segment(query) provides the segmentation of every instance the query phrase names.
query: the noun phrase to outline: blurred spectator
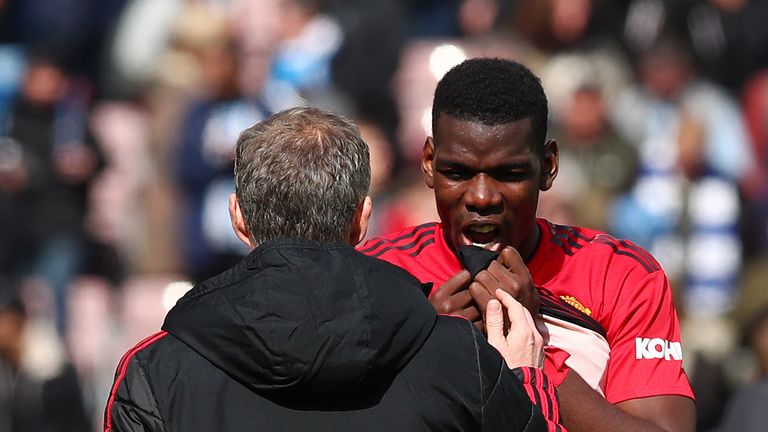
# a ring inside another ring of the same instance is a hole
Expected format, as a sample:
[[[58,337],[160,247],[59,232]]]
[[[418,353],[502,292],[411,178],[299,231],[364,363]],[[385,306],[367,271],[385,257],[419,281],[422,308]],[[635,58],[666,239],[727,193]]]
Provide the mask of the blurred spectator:
[[[227,210],[228,195],[233,192],[233,166],[234,146],[241,131],[277,111],[282,107],[302,104],[298,97],[276,99],[270,92],[270,88],[266,82],[261,95],[245,95],[240,86],[240,60],[238,46],[229,33],[224,31],[221,38],[212,40],[202,46],[198,54],[205,91],[199,98],[191,103],[180,127],[180,144],[177,150],[178,181],[184,194],[186,208],[181,238],[185,271],[195,281],[203,280],[231,266],[248,252],[232,232]]]
[[[551,134],[560,144],[561,174],[566,180],[552,190],[553,196],[542,197],[540,216],[547,217],[545,209],[551,199],[564,199],[572,217],[568,220],[557,220],[558,223],[566,223],[592,227],[606,231],[610,228],[607,216],[614,200],[631,187],[637,168],[638,158],[637,149],[621,137],[611,126],[606,111],[607,107],[601,89],[596,86],[585,85],[574,90]]]
[[[383,193],[392,181],[392,175],[394,170],[395,158],[393,147],[381,127],[374,123],[362,118],[355,121],[358,126],[362,137],[364,141],[368,146],[369,150],[371,170],[371,181],[369,193],[374,198]]]
[[[681,336],[685,344],[684,367],[691,381],[692,388],[696,397],[696,423],[698,431],[706,431],[719,424],[727,402],[732,393],[734,386],[733,365],[738,364],[738,355],[734,355],[739,339],[736,325],[727,318],[719,317],[687,315],[681,321]]]
[[[111,31],[115,20],[128,0],[2,0],[0,4],[0,44],[3,40],[33,49],[43,48],[57,53],[62,65],[75,74],[85,76],[91,81],[95,79],[101,66],[102,45]]]
[[[8,111],[11,105],[17,96],[18,89],[22,78],[25,60],[20,46],[12,44],[2,44],[0,41],[0,135],[4,135],[8,127]]]
[[[561,168],[559,176],[566,181],[556,182],[550,193],[541,196],[539,215],[562,223],[593,227],[606,231],[610,230],[608,216],[610,207],[617,196],[628,190],[635,178],[638,162],[637,148],[616,131],[609,115],[612,100],[629,85],[631,77],[630,69],[620,50],[607,43],[600,43],[556,53],[544,66],[541,74],[543,84],[547,90],[550,104],[551,134],[559,143]]]
[[[611,0],[517,0],[502,19],[501,26],[521,36],[541,51],[548,52],[574,48],[589,43],[596,39],[609,38],[616,39],[621,30],[621,24],[624,13],[624,2]]]
[[[63,332],[66,322],[66,294],[70,282],[82,268],[86,258],[87,238],[83,223],[87,208],[87,196],[90,183],[98,174],[101,164],[100,154],[87,125],[88,105],[88,88],[77,84],[56,61],[44,56],[31,58],[23,81],[20,97],[10,112],[8,136],[2,142],[3,163],[0,169],[0,188],[3,192],[5,211],[10,216],[10,226],[3,226],[13,235],[11,268],[17,277],[40,276],[54,293],[56,300],[54,313],[59,330]]]
[[[485,34],[494,28],[505,2],[494,0],[413,0],[402,3],[407,4],[409,14],[411,19],[409,33],[412,38],[443,38],[470,37]]]
[[[655,43],[668,28],[684,35],[691,42],[694,59],[699,73],[726,86],[731,90],[738,91],[747,78],[759,69],[768,65],[768,29],[765,25],[765,21],[768,16],[768,2],[764,0],[692,0],[688,1],[668,0],[630,0],[624,27],[624,39],[629,49],[636,53],[645,50]]]
[[[334,87],[345,94],[353,107],[356,118],[365,118],[379,126],[389,142],[393,145],[396,167],[402,158],[395,135],[401,120],[393,87],[393,78],[399,66],[403,47],[406,42],[408,15],[402,1],[354,0],[334,0],[329,3],[328,13],[337,19],[343,33],[343,39],[338,50],[331,61],[331,76]]]
[[[423,178],[419,176],[404,174],[401,178],[392,183],[388,194],[374,203],[374,212],[368,234],[369,238],[381,233],[391,232],[435,220],[438,216],[434,200],[434,196],[424,183]]]
[[[12,41],[34,48],[44,47],[58,54],[62,64],[70,69],[77,65],[86,45],[90,27],[88,20],[90,11],[91,0],[5,0],[9,18],[8,25],[5,30]],[[63,14],[63,10],[68,12]]]
[[[752,317],[752,321],[745,331],[745,338],[750,349],[754,353],[758,368],[757,376],[754,382],[739,390],[728,405],[723,421],[718,431],[723,432],[752,432],[763,431],[768,423],[768,412],[765,408],[765,404],[768,399],[768,305],[765,305]]]
[[[11,432],[28,432],[32,431],[47,432],[86,432],[91,429],[84,407],[83,399],[75,369],[67,360],[54,328],[46,325],[45,321],[28,316],[25,305],[12,289],[4,285],[0,290],[0,382],[0,430]]]
[[[697,76],[689,52],[680,39],[670,36],[662,38],[640,58],[638,67],[640,83],[619,96],[614,112],[619,129],[638,146],[640,156],[639,173],[631,192],[618,202],[613,215],[613,233],[636,241],[656,255],[673,280],[680,280],[682,287],[683,308],[689,313],[710,316],[719,315],[731,309],[737,297],[742,251],[739,227],[740,211],[739,183],[754,161],[742,113],[733,99],[720,88]]]
[[[373,201],[373,210],[367,234],[369,238],[386,232],[390,232],[433,220],[437,217],[436,210],[431,192],[425,185],[421,176],[414,176],[415,170],[404,172],[394,175],[395,153],[392,145],[378,126],[364,119],[357,121],[362,136],[369,148],[371,169],[371,183],[369,193]]]
[[[755,75],[748,81],[743,90],[742,103],[754,151],[756,163],[744,182],[745,207],[744,211],[745,229],[745,244],[746,252],[752,255],[768,253],[768,69]]]
[[[105,92],[113,97],[133,97],[143,89],[157,72],[161,57],[169,47],[176,20],[181,12],[185,0],[167,0],[160,2],[149,0],[124,0],[126,4],[124,11],[116,20],[114,32],[109,39],[108,49],[105,53],[104,62],[106,66],[101,77],[104,82]]]
[[[327,91],[331,85],[331,60],[338,50],[342,41],[342,31],[336,20],[322,11],[320,0],[285,0],[280,3],[282,27],[282,40],[276,49],[272,59],[271,78],[291,86],[299,92],[310,93]]]

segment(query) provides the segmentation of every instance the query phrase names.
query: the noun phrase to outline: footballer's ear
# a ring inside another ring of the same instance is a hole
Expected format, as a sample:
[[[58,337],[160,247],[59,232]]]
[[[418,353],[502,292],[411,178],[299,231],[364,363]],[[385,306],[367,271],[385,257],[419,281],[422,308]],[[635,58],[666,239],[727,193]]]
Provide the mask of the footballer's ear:
[[[250,238],[250,234],[239,204],[236,194],[233,193],[229,195],[229,213],[233,230],[239,239],[251,249],[255,249],[256,246]]]
[[[544,145],[541,161],[541,174],[539,187],[541,191],[545,191],[551,188],[558,173],[559,167],[559,148],[557,142],[554,140],[548,140]]]
[[[432,189],[434,186],[434,166],[435,146],[433,137],[429,136],[426,140],[423,148],[421,164],[425,182],[428,187]]]

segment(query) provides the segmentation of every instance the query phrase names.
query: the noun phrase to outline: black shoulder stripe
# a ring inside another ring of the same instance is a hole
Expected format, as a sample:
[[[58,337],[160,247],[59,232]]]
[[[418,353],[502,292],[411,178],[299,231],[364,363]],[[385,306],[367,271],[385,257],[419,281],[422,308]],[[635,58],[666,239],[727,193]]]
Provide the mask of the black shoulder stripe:
[[[377,242],[366,248],[359,251],[366,254],[371,252],[386,243],[393,244],[398,242],[409,238],[414,236],[418,231],[425,228],[433,227],[437,224],[434,222],[430,222],[415,227],[411,230],[405,234],[393,239],[379,239]],[[434,229],[430,230],[424,232],[434,232]]]
[[[391,250],[395,250],[406,251],[415,247],[421,242],[422,242],[418,252],[427,244],[434,242],[434,237],[430,238],[429,237],[435,234],[435,230],[427,230],[418,235],[412,242],[406,244],[400,245],[388,245],[384,247],[378,251],[369,256],[378,257],[383,254]],[[427,237],[427,241],[423,241],[425,237]]]
[[[603,244],[610,246],[613,250],[615,254],[629,257],[633,259],[643,266],[649,274],[650,273],[661,269],[654,261],[649,261],[641,255],[633,251],[632,249],[628,250],[620,249],[618,245],[613,241],[603,238],[597,238],[594,240],[598,243]]]
[[[367,254],[371,252],[379,247],[385,243],[385,240],[380,239],[374,243],[370,246],[364,249],[359,250],[362,253]]]
[[[651,273],[655,271],[660,270],[656,266],[650,265],[644,261],[638,256],[631,252],[619,250],[614,246],[614,250],[617,255],[621,255],[630,257],[634,259],[638,262],[645,268],[647,272]]]
[[[559,232],[557,235],[561,236],[565,236],[569,235],[578,239],[590,242],[591,238],[585,236],[579,232],[571,226],[565,225],[554,225],[555,230]]]
[[[574,251],[582,248],[590,239],[579,233],[571,226],[561,225],[553,225],[552,236],[551,238],[554,243],[559,245],[567,255],[573,255]]]
[[[619,243],[622,246],[633,251],[644,258],[649,265],[657,270],[660,268],[655,259],[648,252],[636,245],[632,243],[625,240],[620,240]]]
[[[592,238],[586,236],[581,233],[572,227],[570,225],[567,230],[574,236],[578,238],[586,241],[590,241]]]
[[[425,247],[435,242],[435,238],[430,238],[425,241],[420,245],[418,249],[411,253],[409,255],[413,257],[417,256]]]
[[[553,236],[552,238],[551,236],[551,241],[557,245],[568,255],[573,255],[573,252],[570,247],[565,244],[560,238]]]
[[[583,244],[579,243],[571,237],[566,233],[561,233],[556,235],[552,238],[556,238],[561,240],[565,240],[568,244],[569,245],[574,248],[579,249],[583,247]]]

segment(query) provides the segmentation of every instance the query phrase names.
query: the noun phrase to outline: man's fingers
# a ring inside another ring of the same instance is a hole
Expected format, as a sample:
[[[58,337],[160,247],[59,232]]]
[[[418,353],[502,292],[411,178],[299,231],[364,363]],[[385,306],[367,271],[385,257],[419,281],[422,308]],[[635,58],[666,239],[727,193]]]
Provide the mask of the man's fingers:
[[[446,281],[438,290],[444,290],[449,296],[467,287],[471,280],[471,276],[470,272],[466,270],[463,270],[458,273]]]
[[[475,281],[470,284],[469,289],[469,294],[471,295],[472,299],[482,315],[485,315],[485,311],[487,304],[493,297],[492,291],[482,283]]]
[[[476,306],[472,306],[464,309],[460,312],[460,316],[470,321],[475,322],[483,322],[483,316],[480,312]]]
[[[483,285],[489,292],[492,297],[496,288],[500,288],[500,282],[496,276],[491,273],[488,269],[480,271],[476,274],[473,280],[473,283],[479,283]]]
[[[533,313],[538,313],[539,309],[539,297],[528,270],[525,266],[519,271],[506,268],[503,264],[498,261],[493,261],[489,267],[487,272],[489,273],[499,281],[499,286],[509,293]]]
[[[527,266],[517,250],[511,246],[506,246],[501,252],[496,261],[501,264],[510,271],[516,274],[523,274],[528,273]]]
[[[497,299],[492,299],[488,302],[484,316],[484,321],[485,329],[488,341],[491,345],[498,347],[505,343],[504,326],[504,319],[502,305]]]
[[[436,293],[428,299],[433,306],[438,314],[445,315],[461,315],[463,309],[474,306],[473,299],[468,290],[467,290],[457,292],[450,296],[439,295]]]
[[[532,319],[527,320],[526,315],[530,316],[522,305],[508,293],[498,288],[495,293],[500,302],[507,310],[507,314],[512,330],[518,331],[522,330],[521,326],[527,331],[538,332]]]
[[[497,283],[492,289],[500,288],[507,292],[516,298],[521,294],[521,290],[523,286],[523,280],[521,276],[519,276],[508,269],[498,262],[494,261],[489,266],[485,273]]]

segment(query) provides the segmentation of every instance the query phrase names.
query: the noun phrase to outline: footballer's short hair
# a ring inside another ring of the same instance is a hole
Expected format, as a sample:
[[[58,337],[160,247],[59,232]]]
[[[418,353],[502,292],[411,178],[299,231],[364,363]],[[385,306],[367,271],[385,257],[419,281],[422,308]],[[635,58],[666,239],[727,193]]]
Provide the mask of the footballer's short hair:
[[[475,58],[466,60],[449,70],[439,82],[435,91],[432,112],[433,137],[436,133],[440,114],[448,115],[457,119],[493,126],[530,118],[532,126],[532,139],[537,148],[541,148],[546,140],[548,108],[547,99],[539,78],[523,65],[511,60],[495,58]]]

